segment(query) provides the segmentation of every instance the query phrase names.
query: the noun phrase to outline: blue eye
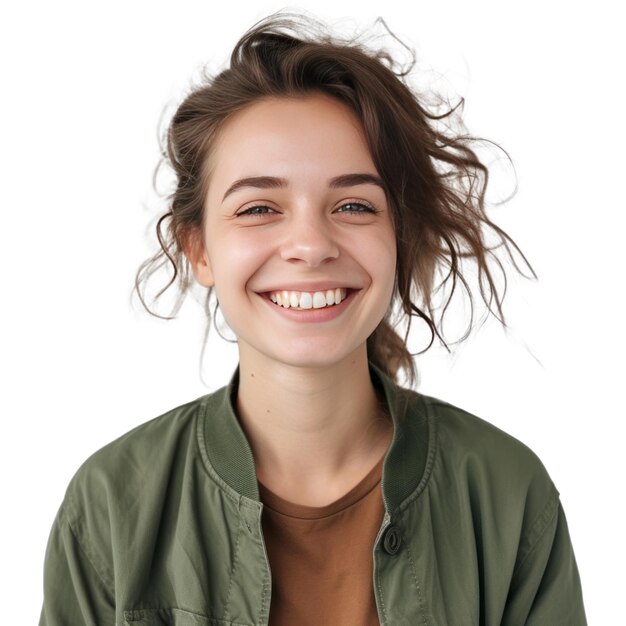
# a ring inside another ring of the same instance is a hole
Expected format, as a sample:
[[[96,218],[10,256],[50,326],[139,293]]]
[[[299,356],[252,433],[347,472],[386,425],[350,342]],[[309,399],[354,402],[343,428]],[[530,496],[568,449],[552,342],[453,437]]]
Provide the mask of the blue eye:
[[[356,202],[349,202],[340,206],[336,211],[340,213],[359,214],[375,214],[379,212],[376,208],[368,204]],[[256,206],[249,207],[237,213],[236,216],[255,216],[260,217],[277,212],[273,209],[265,205],[254,205]]]
[[[261,216],[269,214],[270,211],[275,212],[270,207],[263,205],[256,205],[243,210],[236,214],[238,216],[246,215],[255,216]]]
[[[361,214],[368,213],[377,213],[378,211],[372,206],[368,204],[354,202],[350,202],[343,205],[337,209],[337,211],[345,213]],[[347,207],[353,207],[346,210],[341,210]]]

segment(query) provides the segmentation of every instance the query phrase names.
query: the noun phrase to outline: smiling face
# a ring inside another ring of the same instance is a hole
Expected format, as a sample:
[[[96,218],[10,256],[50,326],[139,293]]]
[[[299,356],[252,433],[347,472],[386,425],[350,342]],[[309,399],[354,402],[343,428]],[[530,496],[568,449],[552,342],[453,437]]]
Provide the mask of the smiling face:
[[[214,286],[224,317],[238,339],[241,362],[254,367],[267,367],[274,363],[303,367],[323,367],[366,355],[365,341],[388,311],[395,281],[396,243],[390,210],[358,118],[346,105],[322,93],[296,98],[266,98],[235,114],[224,126],[211,157],[211,171],[203,225],[204,249],[187,254],[196,278],[205,287]]]

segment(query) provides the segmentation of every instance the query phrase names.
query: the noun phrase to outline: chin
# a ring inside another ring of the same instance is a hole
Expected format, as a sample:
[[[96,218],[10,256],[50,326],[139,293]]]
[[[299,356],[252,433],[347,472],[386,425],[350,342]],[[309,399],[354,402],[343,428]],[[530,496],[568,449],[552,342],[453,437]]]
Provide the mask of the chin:
[[[318,344],[314,351],[292,351],[281,359],[277,359],[286,365],[305,369],[326,368],[332,367],[349,362],[354,362],[358,357],[359,349],[335,351],[326,349]],[[362,352],[366,355],[366,349]]]
[[[273,365],[307,369],[330,368],[345,363],[351,363],[367,358],[366,336],[361,342],[354,337],[348,338],[336,334],[332,337],[322,335],[303,337],[286,337],[282,345],[258,345],[250,344],[240,337],[239,346],[240,360],[247,365],[252,366],[259,370],[271,369]]]

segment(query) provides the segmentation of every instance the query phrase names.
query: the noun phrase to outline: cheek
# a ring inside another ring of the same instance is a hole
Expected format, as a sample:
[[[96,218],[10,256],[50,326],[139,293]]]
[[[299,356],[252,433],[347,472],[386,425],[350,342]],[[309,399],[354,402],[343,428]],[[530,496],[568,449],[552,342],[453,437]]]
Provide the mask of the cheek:
[[[213,247],[212,262],[217,276],[216,280],[229,283],[239,282],[244,278],[251,275],[260,265],[266,254],[268,237],[253,236],[236,233],[235,235],[217,237]]]
[[[381,305],[383,302],[386,310],[391,303],[393,296],[396,278],[397,254],[395,239],[385,241],[385,245],[379,247],[376,253],[372,253],[372,271],[379,284],[379,291],[382,300]]]
[[[264,264],[268,257],[268,237],[249,236],[228,236],[217,238],[214,243],[212,259],[215,277],[215,291],[224,315],[232,317],[236,316],[250,294],[246,292],[251,290],[250,282],[254,281],[255,277]]]
[[[385,232],[383,236],[364,242],[363,249],[364,254],[367,259],[373,275],[380,279],[384,279],[390,276],[395,277],[397,251],[395,239],[395,234],[391,232]]]

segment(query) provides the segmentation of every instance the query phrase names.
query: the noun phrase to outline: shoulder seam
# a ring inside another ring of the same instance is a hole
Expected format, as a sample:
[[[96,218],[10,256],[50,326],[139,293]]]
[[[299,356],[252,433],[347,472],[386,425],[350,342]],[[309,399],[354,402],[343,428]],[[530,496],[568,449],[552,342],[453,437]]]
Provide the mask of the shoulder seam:
[[[520,543],[520,549],[518,557],[518,561],[514,569],[514,575],[519,570],[539,543],[540,540],[550,526],[550,524],[557,514],[560,500],[558,491],[553,486],[553,491],[545,507],[537,517],[531,526],[525,537],[523,537]]]
[[[63,506],[63,518],[76,542],[78,546],[84,555],[106,591],[113,600],[115,596],[113,591],[114,585],[107,581],[105,576],[99,570],[94,561],[98,560],[90,549],[89,551],[79,537],[78,527],[71,522],[66,512],[66,505],[72,509],[73,516],[80,523],[80,516],[77,514],[76,509],[73,505],[73,497],[68,493],[66,502]]]

